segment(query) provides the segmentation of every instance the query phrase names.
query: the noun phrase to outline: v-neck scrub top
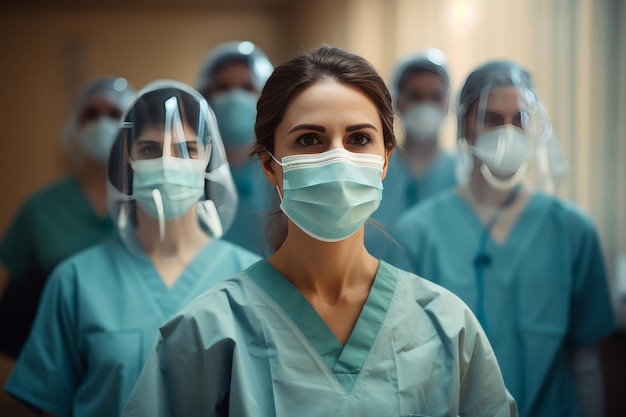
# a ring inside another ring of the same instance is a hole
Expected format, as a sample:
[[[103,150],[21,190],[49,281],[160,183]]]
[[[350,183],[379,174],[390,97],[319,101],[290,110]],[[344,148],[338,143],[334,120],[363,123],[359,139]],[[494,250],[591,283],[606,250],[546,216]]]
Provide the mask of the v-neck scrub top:
[[[123,415],[127,417],[195,416],[373,416],[517,416],[515,403],[506,390],[493,351],[475,318],[465,304],[447,290],[381,261],[372,288],[349,339],[343,347],[324,322],[300,292],[266,261],[261,260],[241,274],[220,284],[201,296],[161,327],[158,338],[139,378]]]
[[[5,387],[6,391],[36,410],[44,410],[59,417],[80,416],[120,416],[160,325],[196,297],[213,285],[243,270],[260,259],[257,255],[224,241],[212,240],[191,261],[171,289],[166,286],[149,258],[132,255],[117,236],[64,261],[52,274],[46,286],[33,329]]]
[[[592,221],[573,205],[541,193],[533,193],[503,244],[488,237],[485,251],[491,262],[482,269],[482,281],[473,266],[478,252],[484,227],[472,209],[453,189],[402,215],[391,234],[406,251],[410,270],[448,289],[465,301],[478,317],[485,317],[484,328],[498,359],[506,385],[517,401],[522,416],[570,417],[579,415],[575,389],[568,354],[577,349],[596,342],[616,328],[599,241]]]

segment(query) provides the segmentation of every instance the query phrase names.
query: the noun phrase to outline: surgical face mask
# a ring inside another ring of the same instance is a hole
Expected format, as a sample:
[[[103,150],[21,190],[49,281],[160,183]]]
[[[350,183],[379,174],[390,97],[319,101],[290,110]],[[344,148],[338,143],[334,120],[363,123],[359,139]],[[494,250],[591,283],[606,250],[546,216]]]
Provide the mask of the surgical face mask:
[[[482,161],[481,172],[490,185],[498,189],[510,189],[521,181],[526,172],[527,163],[533,154],[524,132],[519,128],[508,124],[496,128],[487,130],[480,133],[471,149],[473,154]],[[510,177],[506,179],[498,178],[498,176]]]
[[[274,160],[283,167],[283,193],[280,208],[297,226],[310,236],[320,241],[333,242],[344,240],[355,233],[378,207],[382,196],[382,173],[385,159],[377,155],[352,153],[344,149],[336,149],[318,154],[293,155],[282,158],[282,163]]]
[[[141,160],[132,161],[133,175],[133,196],[139,204],[151,217],[159,219],[164,218],[168,220],[179,218],[191,208],[204,195],[206,160],[200,159],[188,159],[166,156],[157,159]]]
[[[256,108],[257,96],[239,89],[238,89],[216,95],[212,101],[211,106],[217,119],[220,133],[226,147],[235,149],[247,147],[251,146],[254,140],[254,127],[256,119]]]
[[[402,116],[402,121],[405,127],[407,134],[407,140],[419,143],[428,143],[436,140],[438,133],[445,118],[445,115],[441,108],[428,102],[427,104],[419,104],[412,107],[407,113]]]
[[[106,117],[101,117],[87,125],[78,131],[76,135],[76,140],[78,145],[83,152],[97,161],[102,163],[106,163],[109,157],[110,151],[115,138],[115,135],[119,126],[119,120],[104,116]]]

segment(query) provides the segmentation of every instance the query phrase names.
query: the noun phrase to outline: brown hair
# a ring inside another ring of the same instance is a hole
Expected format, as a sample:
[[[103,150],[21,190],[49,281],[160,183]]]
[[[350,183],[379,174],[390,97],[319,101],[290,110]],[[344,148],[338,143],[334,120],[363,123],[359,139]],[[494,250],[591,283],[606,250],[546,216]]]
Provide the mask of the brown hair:
[[[385,148],[389,150],[395,148],[396,142],[393,130],[393,120],[394,116],[390,94],[384,82],[372,65],[364,58],[335,47],[323,45],[278,66],[266,82],[257,104],[257,115],[255,127],[256,142],[251,153],[260,156],[266,152],[274,152],[275,132],[292,100],[305,89],[322,80],[330,80],[356,88],[366,95],[376,107],[382,123]],[[275,250],[283,243],[286,233],[284,215],[279,211],[272,215],[268,222],[266,238],[271,249]]]

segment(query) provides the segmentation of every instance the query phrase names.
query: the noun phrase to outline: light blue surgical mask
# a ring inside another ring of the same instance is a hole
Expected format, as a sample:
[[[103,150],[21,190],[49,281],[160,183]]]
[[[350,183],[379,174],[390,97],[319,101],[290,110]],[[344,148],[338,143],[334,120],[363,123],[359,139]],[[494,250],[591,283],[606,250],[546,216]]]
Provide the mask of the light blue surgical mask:
[[[232,149],[243,148],[251,146],[254,141],[254,127],[256,119],[256,110],[257,96],[240,89],[236,89],[216,95],[212,101],[211,106],[214,112],[218,122],[218,127],[225,146]]]
[[[320,241],[333,242],[344,240],[355,233],[378,207],[382,196],[382,175],[384,164],[384,158],[378,155],[353,153],[343,149],[336,149],[322,153],[285,156],[280,163],[272,156],[275,161],[283,167],[283,193],[280,208],[297,226],[310,236]]]
[[[169,220],[179,218],[191,208],[204,195],[205,177],[205,172],[207,161],[203,159],[187,159],[175,157],[165,156],[160,158],[144,160],[136,160],[132,162],[133,174],[133,196],[141,207],[153,218]]]
[[[86,126],[77,132],[76,137],[78,145],[82,151],[99,162],[104,163],[108,161],[110,150],[114,141],[117,130],[120,123],[119,120],[107,117],[100,117],[100,118]]]

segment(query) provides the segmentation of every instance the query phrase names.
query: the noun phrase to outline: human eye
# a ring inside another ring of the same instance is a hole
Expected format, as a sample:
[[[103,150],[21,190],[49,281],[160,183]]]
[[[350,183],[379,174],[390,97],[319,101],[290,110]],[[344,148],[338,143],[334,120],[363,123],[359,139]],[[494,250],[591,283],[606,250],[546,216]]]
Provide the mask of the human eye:
[[[311,133],[305,133],[307,134],[300,135],[296,140],[297,143],[302,146],[310,146],[315,145],[321,143],[315,134]]]
[[[356,133],[350,136],[348,143],[359,146],[365,146],[373,141],[370,135],[366,133],[362,132],[356,132]]]
[[[504,118],[500,114],[493,112],[487,112],[485,115],[484,122],[484,126],[487,128],[500,126],[504,124]]]
[[[161,146],[157,142],[147,141],[143,141],[137,145],[137,159],[152,159],[157,158],[161,156],[162,152]]]
[[[190,142],[186,142],[187,150],[189,157],[192,158],[196,159],[200,157],[199,155],[199,151],[197,142],[193,141],[188,141]]]

